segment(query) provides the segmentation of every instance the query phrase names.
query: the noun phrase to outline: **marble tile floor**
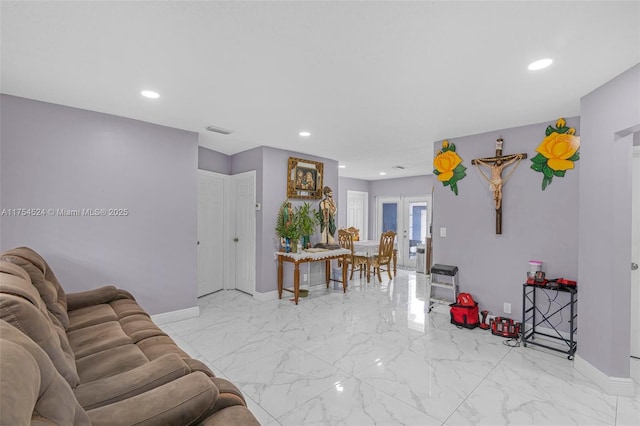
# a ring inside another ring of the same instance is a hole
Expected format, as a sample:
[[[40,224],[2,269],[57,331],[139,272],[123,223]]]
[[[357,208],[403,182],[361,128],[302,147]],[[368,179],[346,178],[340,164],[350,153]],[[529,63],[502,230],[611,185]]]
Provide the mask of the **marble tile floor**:
[[[459,329],[449,323],[448,315],[433,311],[425,315],[426,275],[400,270],[395,279],[369,283],[354,276],[346,294],[317,285],[296,307],[289,299],[290,293],[285,293],[282,300],[259,302],[239,291],[223,291],[200,298],[200,317],[164,325],[163,329],[185,350],[211,367],[216,375],[229,379],[242,390],[252,411],[263,425],[510,425],[640,425],[640,360],[632,359],[632,374],[636,383],[635,397],[619,397],[608,395],[575,370],[565,355],[542,349],[506,346],[505,340],[480,329]]]

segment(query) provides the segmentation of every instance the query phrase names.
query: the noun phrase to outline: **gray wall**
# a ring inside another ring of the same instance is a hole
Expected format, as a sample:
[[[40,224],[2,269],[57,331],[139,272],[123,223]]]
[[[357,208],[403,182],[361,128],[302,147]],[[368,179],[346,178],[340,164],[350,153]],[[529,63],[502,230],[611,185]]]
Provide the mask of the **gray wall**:
[[[429,175],[370,181],[358,179],[348,178],[340,178],[340,192],[339,207],[344,206],[346,207],[338,210],[338,226],[342,227],[346,226],[346,217],[347,191],[351,190],[367,192],[369,197],[368,237],[372,239],[375,234],[374,230],[376,215],[376,197],[387,196],[419,196],[432,194],[433,176]]]
[[[629,377],[630,329],[630,320],[631,204],[631,167],[633,131],[638,132],[640,128],[640,64],[636,66],[581,99],[582,141],[582,167],[580,176],[579,265],[580,300],[578,308],[580,323],[579,355],[592,365],[611,377]]]
[[[556,178],[545,191],[541,190],[542,174],[529,169],[535,149],[544,138],[547,125],[555,125],[556,117],[550,117],[548,122],[448,140],[455,144],[467,170],[467,176],[458,183],[459,195],[455,196],[451,190],[435,178],[433,182],[434,188],[433,239],[434,262],[459,266],[460,290],[472,294],[482,309],[487,309],[493,314],[521,320],[522,289],[530,258],[544,261],[544,269],[549,277],[563,277],[576,280],[578,276],[578,180],[582,160],[576,162],[576,168],[567,172],[564,178]],[[495,207],[488,184],[471,164],[471,159],[494,156],[496,138],[504,137],[504,154],[526,152],[529,157],[520,164],[503,188],[503,235],[495,235]],[[580,121],[576,118],[567,118],[567,124],[575,128],[580,136]],[[512,314],[503,314],[503,302],[511,303]],[[446,238],[440,237],[440,227],[446,227]],[[440,140],[434,144],[435,152],[441,148]]]
[[[198,168],[204,170],[218,173],[228,175],[230,174],[231,166],[231,156],[199,146],[198,149]]]
[[[376,197],[391,196],[421,196],[431,194],[433,182],[432,175],[410,177],[372,181],[369,186],[370,190],[369,195],[369,236],[373,237],[377,234],[374,229],[376,224]]]
[[[0,139],[1,160],[0,165],[1,208],[75,209],[127,208],[129,213],[123,217],[67,217],[52,215],[42,217],[0,216],[0,250],[26,245],[38,251],[49,262],[67,292],[87,290],[105,284],[113,284],[131,291],[143,307],[153,314],[196,306],[197,134],[104,114],[3,95],[0,99],[1,122]]]

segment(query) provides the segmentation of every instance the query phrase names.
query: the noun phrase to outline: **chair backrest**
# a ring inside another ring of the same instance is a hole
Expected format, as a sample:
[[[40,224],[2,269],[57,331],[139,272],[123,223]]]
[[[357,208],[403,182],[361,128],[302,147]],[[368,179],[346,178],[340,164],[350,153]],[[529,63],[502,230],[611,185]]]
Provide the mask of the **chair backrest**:
[[[350,250],[352,255],[354,254],[353,235],[352,233],[348,231],[343,229],[339,229],[338,232],[338,242],[340,246],[346,249]]]
[[[358,241],[360,240],[359,235],[359,229],[354,227],[350,227],[346,230],[351,233],[352,233],[353,237],[353,241]]]
[[[392,231],[389,231],[382,234],[380,240],[378,257],[379,261],[384,262],[391,259],[393,253],[395,237],[396,237],[396,232]]]

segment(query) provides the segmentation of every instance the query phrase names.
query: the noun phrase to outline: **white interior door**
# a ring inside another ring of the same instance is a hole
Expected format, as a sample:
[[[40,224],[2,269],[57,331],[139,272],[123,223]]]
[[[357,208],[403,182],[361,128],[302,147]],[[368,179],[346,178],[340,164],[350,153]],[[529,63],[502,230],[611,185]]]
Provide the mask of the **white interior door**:
[[[226,275],[225,270],[224,230],[226,229],[225,223],[227,176],[198,169],[198,207],[197,230],[198,243],[197,254],[197,263],[198,297],[223,289]]]
[[[348,190],[347,193],[347,222],[346,227],[354,227],[360,230],[359,231],[360,239],[365,240],[367,239],[368,231],[368,194],[367,192]]]
[[[376,239],[380,238],[381,233],[391,230],[397,232],[398,260],[398,265],[403,267],[416,268],[417,244],[426,244],[426,239],[429,235],[431,219],[431,196],[402,197],[378,197],[376,213]]]
[[[232,261],[233,279],[236,289],[252,295],[255,291],[256,276],[255,272],[256,228],[256,216],[255,171],[231,176],[232,198],[233,211],[231,215],[232,225],[231,229],[236,230],[233,239],[235,259]]]
[[[635,265],[640,265],[640,147],[635,146],[633,153],[632,207],[632,261]],[[631,348],[630,352],[631,356],[640,358],[640,269],[636,266],[636,269],[631,271]]]

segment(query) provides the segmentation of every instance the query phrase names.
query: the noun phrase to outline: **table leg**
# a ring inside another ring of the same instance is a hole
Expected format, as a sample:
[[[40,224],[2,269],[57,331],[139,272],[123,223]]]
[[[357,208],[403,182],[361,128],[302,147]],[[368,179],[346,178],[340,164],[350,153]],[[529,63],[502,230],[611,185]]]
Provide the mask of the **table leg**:
[[[326,260],[325,263],[325,277],[327,290],[329,287],[331,271],[331,262],[330,260]]]
[[[294,273],[294,298],[296,306],[298,304],[299,294],[299,286],[300,276],[299,263],[295,261],[294,266],[295,264]]]
[[[343,288],[343,292],[346,293],[347,285],[347,267],[346,256],[342,256],[342,278]]]
[[[278,256],[278,278],[277,276],[278,282],[278,291],[279,299],[283,298],[282,297],[283,287],[283,263],[282,256]]]

